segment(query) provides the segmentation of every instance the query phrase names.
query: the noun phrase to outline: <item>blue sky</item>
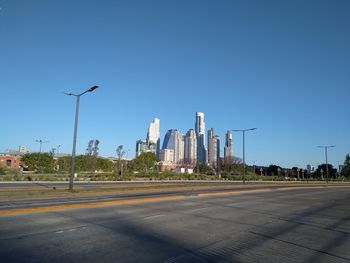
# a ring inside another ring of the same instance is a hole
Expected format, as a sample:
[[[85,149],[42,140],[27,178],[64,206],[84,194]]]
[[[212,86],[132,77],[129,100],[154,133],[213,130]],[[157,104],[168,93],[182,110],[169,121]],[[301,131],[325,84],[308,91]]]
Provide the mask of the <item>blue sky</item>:
[[[216,133],[224,139],[225,130],[258,127],[256,131],[246,134],[246,158],[248,163],[255,162],[262,165],[275,164],[288,167],[314,165],[324,162],[324,153],[317,145],[337,145],[329,151],[329,161],[335,165],[343,161],[350,148],[349,100],[350,96],[350,0],[243,1],[202,1],[198,0],[160,1],[58,1],[36,0],[30,1],[0,0],[0,84],[2,112],[0,135],[0,151],[25,145],[32,151],[40,149],[36,139],[50,141],[42,147],[46,151],[61,144],[61,152],[71,153],[74,120],[75,98],[64,96],[63,92],[79,93],[95,84],[101,86],[96,92],[82,96],[79,121],[77,152],[83,153],[90,139],[100,139],[100,154],[104,156],[115,155],[115,148],[122,143],[130,152],[128,157],[134,157],[135,141],[146,136],[148,125],[155,116],[161,119],[161,141],[168,129],[176,128],[183,132],[194,127],[195,111],[204,111],[207,129],[214,127]],[[242,134],[234,134],[234,155],[242,157]]]

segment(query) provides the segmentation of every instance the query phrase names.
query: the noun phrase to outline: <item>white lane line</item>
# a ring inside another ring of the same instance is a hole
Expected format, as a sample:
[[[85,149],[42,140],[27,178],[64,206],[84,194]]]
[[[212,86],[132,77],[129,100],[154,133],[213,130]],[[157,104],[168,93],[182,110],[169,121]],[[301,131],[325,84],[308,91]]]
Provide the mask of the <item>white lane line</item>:
[[[156,215],[145,217],[142,219],[151,219],[159,217],[166,216],[163,214],[160,214]]]
[[[203,208],[198,208],[190,210],[189,212],[193,212],[202,210],[210,208],[208,207],[201,207]]]
[[[60,234],[64,232],[65,231],[58,231],[54,233],[59,234]]]

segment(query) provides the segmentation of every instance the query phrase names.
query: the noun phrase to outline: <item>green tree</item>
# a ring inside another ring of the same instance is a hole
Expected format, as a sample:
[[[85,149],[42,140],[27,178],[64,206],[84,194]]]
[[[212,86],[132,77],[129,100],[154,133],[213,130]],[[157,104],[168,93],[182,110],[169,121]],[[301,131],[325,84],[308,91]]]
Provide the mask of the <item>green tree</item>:
[[[75,160],[75,171],[77,172],[86,171],[90,171],[91,169],[91,156],[85,155],[78,155]],[[98,157],[97,156],[95,160],[96,162],[95,166],[96,170],[99,170],[109,172],[113,171],[113,167],[114,165],[112,161],[104,158]],[[58,160],[58,164],[60,168],[60,171],[66,171],[66,172],[70,171],[71,157],[72,156],[66,156],[64,157],[60,157]]]
[[[243,173],[243,168],[242,159],[237,157],[226,157],[223,162],[220,170],[222,171],[229,172],[235,174],[239,174]]]
[[[199,173],[202,174],[210,175],[214,175],[215,173],[214,169],[210,166],[206,164],[198,164],[198,165],[195,169],[195,171],[197,171],[199,167]]]
[[[341,175],[348,178],[350,177],[350,154],[347,154],[344,162],[344,166],[341,172]]]
[[[34,170],[38,172],[39,173],[49,173],[53,172],[54,168],[54,160],[52,156],[48,153],[26,153],[21,159],[22,162],[27,166],[29,170]]]
[[[156,163],[160,161],[159,160],[157,156],[154,153],[150,152],[146,152],[141,154],[133,160],[132,165],[133,169],[135,170],[142,171],[146,171],[150,169],[153,169]]]
[[[278,175],[280,173],[281,176],[282,172],[282,168],[279,166],[275,165],[271,165],[269,166],[267,171],[268,175],[273,176]]]
[[[314,174],[317,177],[321,178],[322,176],[321,169],[323,172],[323,176],[326,180],[327,178],[327,172],[326,174],[327,169],[327,165],[325,164],[320,164]],[[332,166],[334,165],[328,164],[329,178],[329,179],[334,178],[336,178],[337,173],[337,169],[336,169]]]
[[[124,154],[125,156],[125,152],[123,148],[123,145],[119,145],[116,150],[117,156],[117,160],[116,164],[117,174],[121,176],[122,178],[123,176],[123,159],[122,161]]]

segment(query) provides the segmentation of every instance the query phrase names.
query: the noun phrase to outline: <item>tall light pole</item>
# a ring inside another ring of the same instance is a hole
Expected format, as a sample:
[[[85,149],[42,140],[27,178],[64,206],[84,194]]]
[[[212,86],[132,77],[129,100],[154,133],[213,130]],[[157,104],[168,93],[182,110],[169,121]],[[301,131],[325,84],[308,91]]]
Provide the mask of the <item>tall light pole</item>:
[[[248,131],[256,130],[258,128],[252,128],[248,129],[243,129],[231,130],[234,132],[242,132],[243,134],[243,182],[245,185],[245,132]]]
[[[39,151],[41,154],[42,148],[42,144],[47,143],[49,142],[47,141],[43,141],[41,138],[40,140],[36,140],[36,143],[37,141],[40,145]]]
[[[329,179],[329,175],[328,160],[328,148],[332,148],[336,146],[334,145],[329,145],[325,146],[316,146],[319,148],[324,148],[325,150],[326,165],[326,169],[327,183]]]
[[[67,93],[64,94],[70,96],[75,96],[76,98],[76,103],[75,122],[73,140],[73,145],[71,163],[71,168],[70,175],[69,190],[72,191],[73,189],[73,184],[75,168],[75,164],[76,144],[77,133],[78,123],[78,117],[79,111],[80,97],[85,94],[85,93],[94,91],[99,86],[94,86],[79,94]]]

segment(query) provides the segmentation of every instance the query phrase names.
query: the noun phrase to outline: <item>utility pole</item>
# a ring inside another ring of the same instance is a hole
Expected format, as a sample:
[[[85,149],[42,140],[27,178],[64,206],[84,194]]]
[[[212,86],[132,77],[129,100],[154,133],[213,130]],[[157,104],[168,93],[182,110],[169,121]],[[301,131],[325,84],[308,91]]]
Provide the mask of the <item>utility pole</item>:
[[[41,138],[40,140],[36,140],[36,143],[37,141],[40,145],[39,151],[41,154],[42,148],[42,144],[48,143],[48,141],[43,141]]]
[[[249,129],[243,129],[231,130],[234,132],[242,132],[243,136],[243,184],[245,184],[245,174],[246,176],[245,167],[245,132],[248,131],[256,130],[258,128],[251,128]]]
[[[328,184],[329,176],[328,160],[328,148],[333,148],[337,146],[333,145],[328,145],[326,146],[316,146],[319,148],[324,148],[325,152],[326,166],[326,180]]]

